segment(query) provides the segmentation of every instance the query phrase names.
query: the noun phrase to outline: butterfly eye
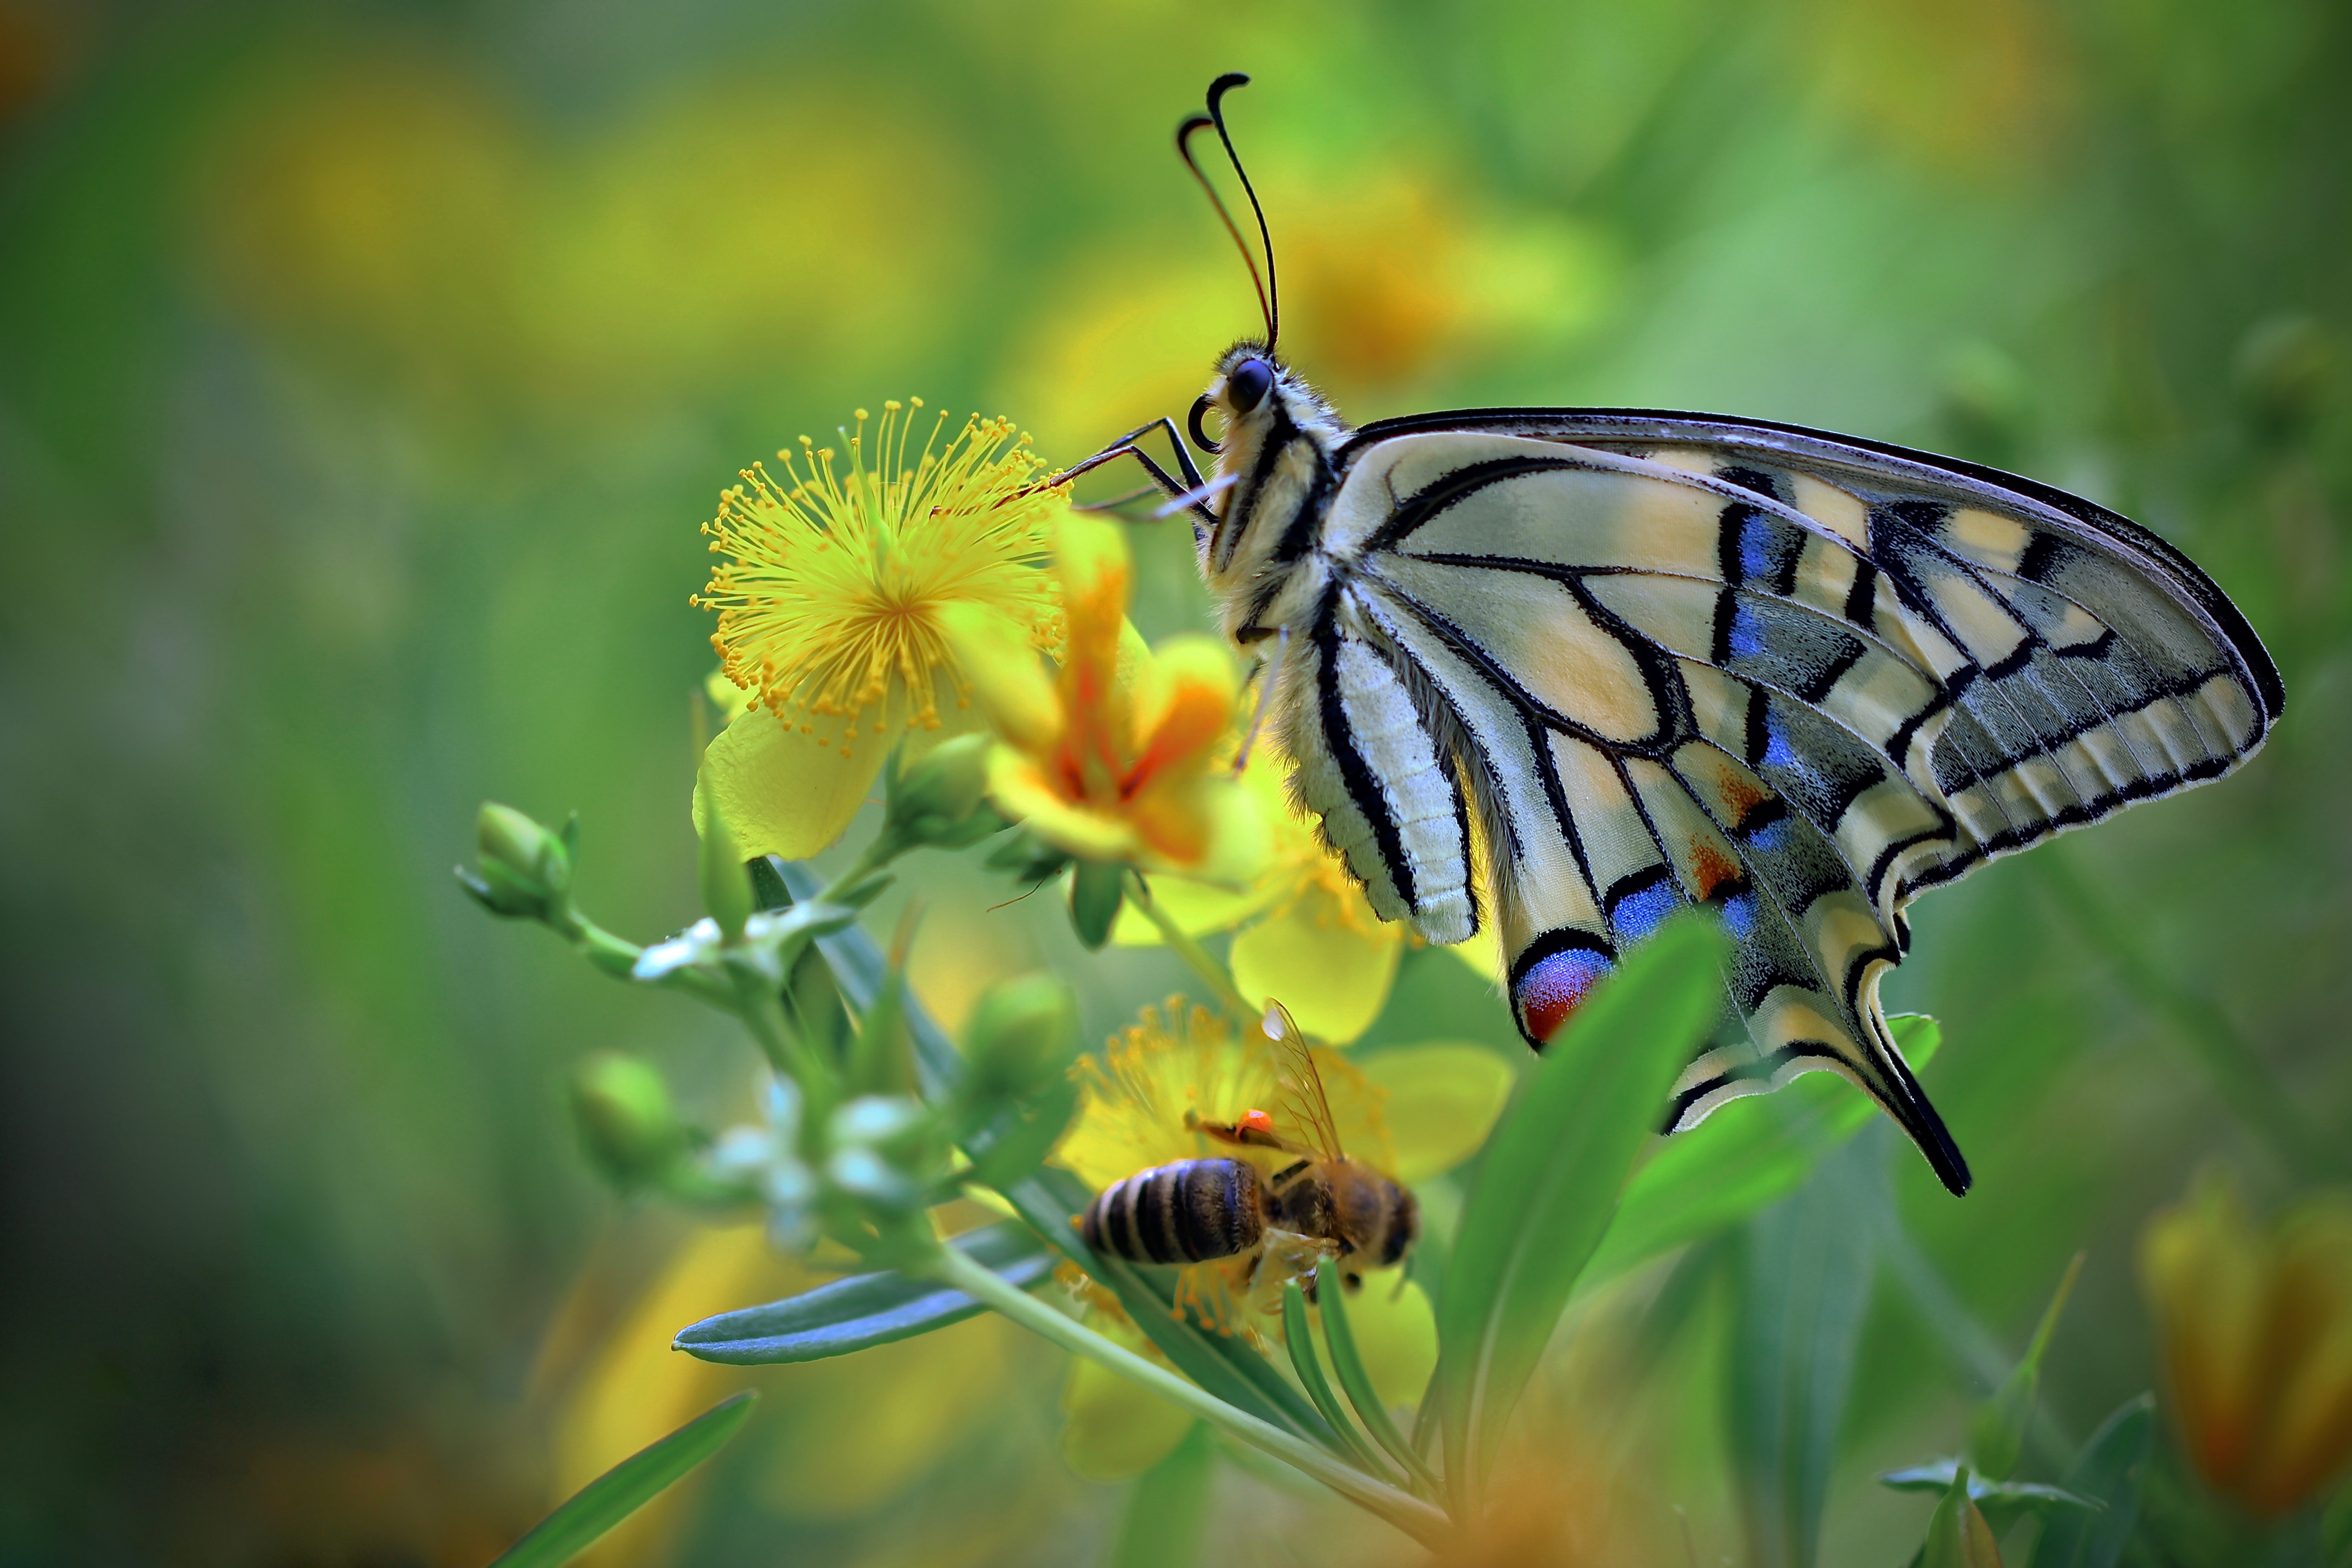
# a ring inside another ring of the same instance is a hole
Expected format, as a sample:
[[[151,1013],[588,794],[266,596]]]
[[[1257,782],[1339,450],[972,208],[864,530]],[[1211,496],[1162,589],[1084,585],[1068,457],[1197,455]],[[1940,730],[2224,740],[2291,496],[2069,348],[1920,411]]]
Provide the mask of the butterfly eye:
[[[1251,358],[1243,361],[1229,373],[1226,384],[1226,401],[1235,416],[1247,415],[1264,400],[1272,386],[1274,376],[1271,365],[1262,358]]]

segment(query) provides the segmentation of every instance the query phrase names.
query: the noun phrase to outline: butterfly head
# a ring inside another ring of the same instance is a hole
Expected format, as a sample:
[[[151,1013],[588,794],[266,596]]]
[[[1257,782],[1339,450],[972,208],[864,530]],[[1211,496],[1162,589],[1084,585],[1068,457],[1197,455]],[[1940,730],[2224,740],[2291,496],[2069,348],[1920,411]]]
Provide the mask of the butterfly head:
[[[1227,484],[1215,504],[1218,525],[1202,540],[1202,564],[1213,583],[1261,553],[1267,542],[1254,536],[1281,531],[1260,526],[1274,513],[1286,518],[1312,488],[1312,479],[1346,433],[1346,426],[1326,400],[1258,340],[1243,340],[1218,358],[1208,387],[1192,407],[1188,431],[1199,449],[1217,458],[1217,473]]]

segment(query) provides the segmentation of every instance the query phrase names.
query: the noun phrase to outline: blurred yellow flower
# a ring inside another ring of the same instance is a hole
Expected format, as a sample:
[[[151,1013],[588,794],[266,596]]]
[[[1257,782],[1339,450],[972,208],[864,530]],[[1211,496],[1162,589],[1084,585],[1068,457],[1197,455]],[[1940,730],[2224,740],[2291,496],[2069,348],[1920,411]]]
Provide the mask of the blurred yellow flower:
[[[866,450],[866,410],[856,410],[845,475],[835,470],[836,453],[802,437],[800,454],[780,451],[781,479],[757,464],[721,496],[718,516],[703,529],[724,561],[692,603],[719,612],[714,641],[727,680],[751,695],[749,706],[709,748],[709,785],[746,853],[803,858],[832,842],[854,816],[899,734],[941,731],[967,702],[970,677],[949,647],[944,618],[956,607],[982,614],[1025,647],[1051,647],[1058,632],[1054,579],[1042,570],[1061,492],[1033,488],[1043,465],[1009,422],[973,417],[942,445],[948,415],[940,412],[911,460],[908,450],[922,401],[887,403],[872,452]]]
[[[2151,1217],[2139,1240],[2139,1274],[2154,1315],[2184,1448],[2206,1481],[2262,1516],[2282,1514],[2307,1500],[2352,1457],[2352,1195],[2338,1192],[2307,1196],[2266,1226],[2256,1225],[2234,1180],[2219,1171],[2201,1175],[2185,1202]]]
[[[949,640],[1001,742],[990,759],[990,792],[998,807],[1040,838],[1082,859],[1191,869],[1206,878],[1239,882],[1255,874],[1265,860],[1265,831],[1255,802],[1214,759],[1230,739],[1238,686],[1227,655],[1207,636],[1181,636],[1144,652],[1125,618],[1131,563],[1123,536],[1108,524],[1071,512],[1062,521],[1056,556],[1067,634],[1057,679],[1049,679],[1008,618],[979,602],[960,602],[941,613]]]

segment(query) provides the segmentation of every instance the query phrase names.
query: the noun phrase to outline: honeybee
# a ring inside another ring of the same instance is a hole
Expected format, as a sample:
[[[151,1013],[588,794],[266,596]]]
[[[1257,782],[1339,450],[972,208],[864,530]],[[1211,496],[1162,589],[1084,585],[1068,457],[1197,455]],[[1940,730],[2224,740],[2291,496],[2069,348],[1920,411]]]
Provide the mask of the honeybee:
[[[1418,1203],[1408,1189],[1342,1152],[1325,1089],[1304,1035],[1279,1003],[1269,1004],[1261,1027],[1275,1050],[1282,1131],[1270,1113],[1255,1108],[1232,1123],[1208,1121],[1188,1111],[1188,1126],[1232,1147],[1278,1150],[1298,1157],[1269,1176],[1247,1158],[1198,1158],[1149,1168],[1117,1182],[1095,1199],[1078,1222],[1088,1247],[1139,1264],[1185,1264],[1252,1255],[1251,1283],[1270,1253],[1330,1255],[1341,1259],[1345,1286],[1355,1289],[1364,1269],[1395,1266],[1402,1260],[1419,1230]]]

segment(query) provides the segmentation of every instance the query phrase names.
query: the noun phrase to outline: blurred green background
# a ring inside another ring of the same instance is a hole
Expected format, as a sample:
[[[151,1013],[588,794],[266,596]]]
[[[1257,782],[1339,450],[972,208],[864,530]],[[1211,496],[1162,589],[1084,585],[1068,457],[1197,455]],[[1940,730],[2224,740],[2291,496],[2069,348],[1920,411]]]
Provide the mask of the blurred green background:
[[[1991,869],[1923,903],[1892,1001],[1941,1016],[1948,1043],[1927,1080],[1980,1178],[1957,1203],[1903,1150],[1890,1159],[1899,1212],[1954,1294],[1940,1324],[1901,1290],[1874,1300],[1829,1497],[1828,1562],[1900,1562],[1927,1513],[1869,1476],[1957,1445],[1988,1342],[2011,1354],[2073,1250],[2091,1260],[2049,1368],[2051,1411],[2074,1437],[2157,1376],[2130,1254],[2140,1222],[2217,1153],[2277,1202],[2352,1147],[2352,816],[2345,335],[2352,305],[2352,10],[2328,0],[1922,0],[1412,5],[611,4],[96,5],[0,3],[0,1154],[6,1165],[0,1314],[0,1562],[387,1564],[482,1563],[568,1488],[734,1384],[660,1348],[684,1321],[790,1283],[740,1232],[702,1235],[606,1194],[575,1153],[562,1094],[569,1064],[599,1047],[653,1054],[698,1109],[740,1097],[748,1063],[717,1022],[589,979],[551,942],[488,921],[449,882],[483,796],[585,821],[587,900],[610,925],[649,937],[693,914],[689,693],[710,667],[698,523],[741,465],[893,394],[1012,415],[1063,459],[1191,399],[1213,354],[1255,321],[1244,277],[1168,144],[1216,70],[1257,76],[1232,103],[1281,247],[1289,351],[1360,419],[1457,403],[1615,404],[1711,409],[1829,426],[2013,466],[2116,506],[2181,544],[2247,609],[2286,676],[2286,719],[2244,774]],[[1122,1502],[1055,1455],[1056,1357],[986,1321],[852,1363],[738,1377],[772,1395],[718,1470],[606,1561],[985,1563],[1096,1562]],[[1693,1519],[1707,1557],[1738,1551],[1709,1395],[1627,1373],[1615,1399],[1583,1402],[1559,1494]],[[1075,957],[1066,931],[943,871],[923,987],[950,1018],[991,973]],[[1303,1501],[1229,1478],[1217,1548],[1232,1563],[1298,1562]],[[1188,543],[1172,525],[1139,541],[1147,634],[1200,624]],[[1086,972],[1095,1034],[1178,981],[1160,954],[1117,953]],[[2246,1121],[2284,1102],[2323,1149],[2299,1171]]]

